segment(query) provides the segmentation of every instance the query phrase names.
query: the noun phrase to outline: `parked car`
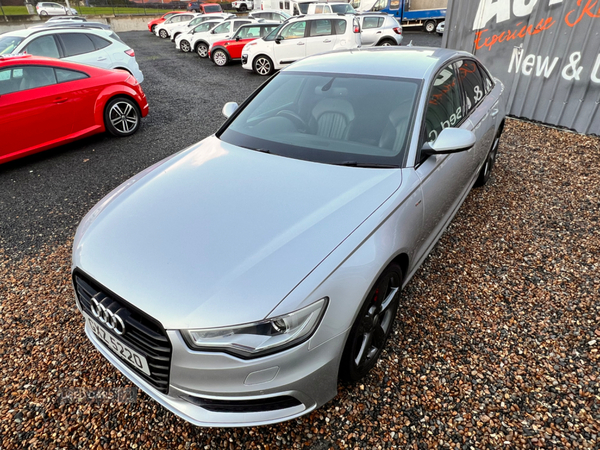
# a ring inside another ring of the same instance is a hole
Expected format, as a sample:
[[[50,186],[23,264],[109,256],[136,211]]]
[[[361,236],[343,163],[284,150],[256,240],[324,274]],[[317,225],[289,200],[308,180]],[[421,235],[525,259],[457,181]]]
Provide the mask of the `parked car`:
[[[362,13],[357,16],[360,23],[361,31],[361,38],[362,46],[380,46],[401,45],[403,38],[402,31],[402,27],[395,18],[384,13]]]
[[[82,28],[91,29],[108,30],[111,34],[111,26],[104,23],[87,21],[60,21],[52,22],[48,21],[40,25],[36,25],[28,28],[30,29],[51,28]]]
[[[255,9],[254,8],[254,2],[251,0],[239,0],[231,3],[232,7],[238,11],[239,12],[243,12],[251,10]]]
[[[340,2],[336,3],[332,2],[333,3],[310,3],[308,6],[307,14],[358,14],[351,4],[344,2]]]
[[[248,15],[249,18],[262,19],[273,22],[277,22],[282,23],[291,17],[290,15],[282,11],[270,10],[259,10],[255,11],[251,11]]]
[[[151,20],[147,25],[150,32],[153,33],[155,32],[155,27],[163,22],[173,15],[183,13],[183,11],[173,11],[166,13],[162,16],[159,18]]]
[[[209,31],[195,33],[190,36],[190,47],[202,58],[207,58],[210,45],[214,42],[230,38],[239,27],[245,24],[256,22],[254,19],[240,18],[236,17],[232,19],[226,19]]]
[[[222,109],[228,119],[215,134],[134,176],[98,203],[83,219],[74,239],[72,267],[77,306],[85,318],[85,333],[98,350],[119,370],[156,401],[185,420],[200,426],[254,426],[289,420],[314,410],[336,396],[339,378],[358,382],[376,365],[394,325],[402,291],[450,223],[475,182],[484,183],[490,175],[504,121],[503,86],[470,54],[448,49],[393,47],[342,51],[305,58],[275,75],[259,88],[241,108],[230,102]]]
[[[217,66],[224,66],[233,61],[237,61],[241,60],[241,53],[243,48],[248,42],[267,35],[280,26],[276,23],[250,23],[252,24],[242,25],[229,40],[222,40],[212,43],[209,49],[209,57]]]
[[[220,4],[216,3],[189,2],[187,6],[187,10],[190,11],[197,12],[205,14],[218,13],[222,13],[223,11]]]
[[[205,21],[196,26],[188,32],[184,33],[180,33],[180,35],[175,38],[175,44],[176,48],[184,52],[188,52],[195,51],[192,45],[193,41],[195,46],[194,35],[197,34],[204,36],[217,25],[221,24],[224,20],[218,19],[211,20]]]
[[[439,36],[443,36],[444,32],[445,25],[445,21],[443,21],[439,23],[436,28],[436,31]]]
[[[263,76],[269,75],[275,70],[279,69],[307,56],[339,49],[359,48],[361,44],[360,24],[354,15],[324,15],[292,17],[277,30],[265,37],[246,44],[242,51],[242,64],[244,69],[251,70]]]
[[[148,105],[145,95],[136,79],[127,72],[101,69],[87,65],[73,63],[62,60],[26,55],[10,56],[0,56],[0,133],[3,137],[0,149],[0,164],[98,133],[107,131],[116,136],[128,136],[136,132],[140,126],[142,117],[148,115]]]
[[[193,13],[186,13],[182,14],[177,14],[170,17],[162,23],[155,26],[155,35],[165,39],[171,36],[171,31],[176,28],[182,25],[186,25],[194,19],[199,14]]]
[[[0,35],[0,54],[16,54],[25,52],[32,55],[63,59],[67,61],[90,65],[106,69],[122,69],[128,71],[141,83],[143,79],[143,74],[137,63],[134,50],[116,38],[111,37],[112,31],[91,29],[65,28],[43,28],[11,31]]]
[[[36,11],[40,16],[57,15],[76,15],[79,13],[76,9],[61,5],[62,4],[51,2],[40,2],[36,4]]]
[[[82,16],[77,16],[70,15],[66,16],[57,16],[49,18],[46,22],[46,23],[59,22],[63,22],[67,21],[74,22],[86,22],[87,20],[86,18]]]
[[[196,17],[190,21],[172,29],[171,34],[171,41],[175,41],[175,40],[179,34],[188,32],[195,28],[198,25],[206,21],[223,20],[229,18],[235,17],[235,15],[230,13],[215,13],[210,15],[204,14],[196,14]]]

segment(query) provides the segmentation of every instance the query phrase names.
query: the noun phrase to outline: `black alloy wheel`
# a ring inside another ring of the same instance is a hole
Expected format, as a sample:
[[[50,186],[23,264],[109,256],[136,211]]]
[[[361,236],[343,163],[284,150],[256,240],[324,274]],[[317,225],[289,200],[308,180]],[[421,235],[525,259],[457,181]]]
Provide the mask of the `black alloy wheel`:
[[[393,263],[384,270],[369,293],[351,329],[340,363],[339,377],[344,380],[357,381],[364,377],[377,362],[392,330],[399,303],[399,295],[403,279],[402,270],[399,265]]]

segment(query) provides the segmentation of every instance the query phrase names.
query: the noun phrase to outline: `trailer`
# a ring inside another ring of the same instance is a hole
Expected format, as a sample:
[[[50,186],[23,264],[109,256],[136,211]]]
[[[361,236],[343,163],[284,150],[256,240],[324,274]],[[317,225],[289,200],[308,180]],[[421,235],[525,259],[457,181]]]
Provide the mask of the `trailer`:
[[[351,3],[357,11],[379,11],[395,16],[403,26],[419,26],[423,27],[424,31],[431,33],[435,31],[438,23],[445,20],[448,0],[353,0]]]

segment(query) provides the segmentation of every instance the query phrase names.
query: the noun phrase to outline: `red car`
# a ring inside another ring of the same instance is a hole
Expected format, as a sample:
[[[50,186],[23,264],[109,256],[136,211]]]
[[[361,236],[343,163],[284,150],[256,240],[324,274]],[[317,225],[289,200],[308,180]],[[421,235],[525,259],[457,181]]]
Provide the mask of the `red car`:
[[[140,126],[142,117],[148,115],[148,104],[145,95],[135,77],[123,70],[110,70],[53,59],[30,55],[0,56],[0,151],[0,164],[107,130],[115,136],[129,136],[136,132]]]
[[[240,26],[231,39],[218,41],[211,45],[209,52],[210,59],[218,66],[224,66],[231,61],[236,61],[241,60],[241,53],[243,48],[247,43],[259,38],[267,35],[280,26],[280,23],[253,23]]]
[[[164,14],[164,15],[157,19],[151,20],[153,21],[148,22],[148,28],[150,32],[154,33],[155,27],[160,24],[167,20],[170,17],[175,14],[179,14],[184,12],[186,11],[173,11],[169,12]]]

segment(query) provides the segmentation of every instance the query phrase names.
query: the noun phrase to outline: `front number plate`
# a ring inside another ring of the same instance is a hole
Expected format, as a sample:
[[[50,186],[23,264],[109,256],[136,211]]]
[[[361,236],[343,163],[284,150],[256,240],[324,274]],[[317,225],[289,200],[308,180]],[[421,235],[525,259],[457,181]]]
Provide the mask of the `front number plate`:
[[[118,355],[124,360],[128,362],[147,375],[151,375],[147,361],[145,357],[117,339],[92,319],[86,316],[87,321],[93,333]]]

